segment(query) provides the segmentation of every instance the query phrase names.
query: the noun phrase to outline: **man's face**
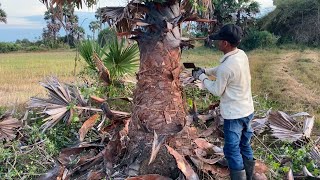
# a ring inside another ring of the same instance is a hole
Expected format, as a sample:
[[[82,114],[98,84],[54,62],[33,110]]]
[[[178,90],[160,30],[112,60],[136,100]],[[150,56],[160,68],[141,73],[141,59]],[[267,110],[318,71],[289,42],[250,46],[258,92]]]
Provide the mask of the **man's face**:
[[[223,50],[227,47],[228,43],[227,41],[221,40],[215,40],[214,42],[214,46],[220,50],[221,51],[225,51]]]

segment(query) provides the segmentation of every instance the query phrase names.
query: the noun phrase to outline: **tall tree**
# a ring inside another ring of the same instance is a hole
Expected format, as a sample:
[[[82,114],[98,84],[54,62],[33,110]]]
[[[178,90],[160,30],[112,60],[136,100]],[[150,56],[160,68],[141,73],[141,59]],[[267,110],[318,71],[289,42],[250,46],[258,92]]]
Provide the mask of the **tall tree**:
[[[255,15],[260,12],[259,7],[259,3],[253,0],[237,0],[239,1],[231,0],[216,0],[214,1],[215,9],[214,14],[217,18],[217,22],[218,26],[221,26],[226,23],[231,22],[235,23],[240,26],[244,29],[249,25],[255,22]]]
[[[63,25],[63,27],[66,33],[66,39],[68,45],[73,46],[75,45],[75,41],[76,31],[78,28],[78,19],[79,19],[77,15],[75,15],[74,10],[75,7],[74,4],[64,4],[62,8],[62,15],[58,16],[58,18]]]
[[[47,10],[44,14],[44,19],[46,22],[47,23],[46,28],[43,29],[43,31],[42,35],[45,42],[50,43],[52,42],[54,44],[56,43],[58,32],[59,32],[61,28],[61,24],[57,19],[55,15],[55,12],[57,8],[53,8],[55,9]]]
[[[138,81],[134,93],[132,119],[129,126],[129,133],[130,141],[128,147],[129,154],[124,158],[128,166],[133,163],[139,162],[140,166],[139,173],[158,173],[170,176],[173,170],[168,164],[172,158],[164,148],[161,149],[156,159],[158,166],[149,166],[148,163],[155,132],[160,137],[167,137],[170,142],[175,142],[175,135],[182,130],[185,125],[186,117],[185,106],[181,91],[181,87],[179,82],[181,51],[181,46],[186,45],[185,38],[181,37],[181,24],[185,21],[194,21],[206,23],[216,22],[212,19],[208,19],[214,8],[210,0],[131,0],[126,7],[106,7],[100,9],[104,21],[108,22],[110,26],[113,26],[117,29],[118,35],[125,35],[137,41],[140,51],[140,67],[136,77]],[[78,7],[82,7],[82,0],[71,0],[70,2],[74,2]],[[61,5],[66,1],[62,0],[51,0],[57,5]],[[86,0],[85,3],[91,5],[96,0]],[[42,0],[46,2],[49,0]]]
[[[89,28],[93,33],[93,39],[95,39],[95,33],[98,29],[98,32],[101,28],[101,25],[99,21],[92,21],[91,23],[90,21]]]
[[[0,5],[0,22],[6,23],[7,21],[7,16],[6,12],[2,9],[1,8],[1,2]]]

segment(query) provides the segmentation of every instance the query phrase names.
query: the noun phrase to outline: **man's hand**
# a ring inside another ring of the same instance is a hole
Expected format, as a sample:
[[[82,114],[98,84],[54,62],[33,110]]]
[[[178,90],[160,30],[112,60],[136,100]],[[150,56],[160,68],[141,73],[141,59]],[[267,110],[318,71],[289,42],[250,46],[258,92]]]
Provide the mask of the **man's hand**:
[[[197,67],[193,70],[192,71],[192,75],[195,79],[199,79],[199,76],[204,73],[205,73],[205,70],[201,68]]]

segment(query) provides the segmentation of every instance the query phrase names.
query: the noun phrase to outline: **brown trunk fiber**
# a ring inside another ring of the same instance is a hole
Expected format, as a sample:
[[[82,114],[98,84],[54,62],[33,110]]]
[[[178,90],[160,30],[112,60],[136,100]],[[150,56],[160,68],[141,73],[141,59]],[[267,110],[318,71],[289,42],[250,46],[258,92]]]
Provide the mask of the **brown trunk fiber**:
[[[184,105],[181,92],[181,88],[179,80],[181,51],[179,47],[171,48],[170,45],[160,41],[155,42],[139,42],[140,52],[140,68],[137,77],[138,81],[136,89],[134,93],[134,102],[132,120],[129,129],[130,144],[128,148],[129,152],[135,152],[139,151],[138,155],[141,163],[140,174],[153,173],[157,173],[166,176],[172,176],[172,171],[176,166],[175,161],[172,156],[167,153],[166,148],[162,147],[154,163],[148,164],[153,138],[154,131],[159,135],[174,135],[182,129],[185,123],[185,114]]]

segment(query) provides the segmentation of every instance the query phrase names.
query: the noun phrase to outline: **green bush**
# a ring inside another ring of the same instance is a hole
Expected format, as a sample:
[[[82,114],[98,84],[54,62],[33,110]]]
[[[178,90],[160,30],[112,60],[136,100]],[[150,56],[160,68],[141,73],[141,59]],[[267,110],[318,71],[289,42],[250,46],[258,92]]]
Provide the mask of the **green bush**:
[[[278,39],[278,37],[271,33],[267,31],[250,30],[240,45],[240,49],[241,48],[245,50],[252,50],[258,48],[268,48],[275,47],[277,43]]]
[[[38,47],[40,46],[36,46],[32,45],[34,46],[29,46],[24,49],[27,51],[41,51],[45,50],[45,49]]]
[[[23,48],[19,45],[14,43],[0,42],[0,53],[6,53],[20,50]]]

